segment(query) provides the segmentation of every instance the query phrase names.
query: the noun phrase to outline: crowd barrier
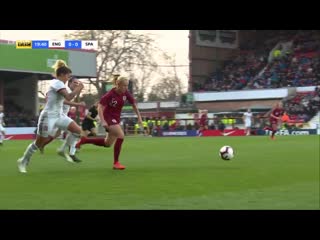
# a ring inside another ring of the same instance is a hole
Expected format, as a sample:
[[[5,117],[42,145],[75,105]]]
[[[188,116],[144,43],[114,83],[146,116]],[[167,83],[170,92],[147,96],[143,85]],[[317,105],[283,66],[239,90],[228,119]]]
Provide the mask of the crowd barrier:
[[[23,127],[21,128],[6,128],[6,133],[5,140],[29,140],[35,138],[35,127]],[[226,137],[239,136],[245,136],[245,129],[225,129],[224,131],[216,130],[207,130],[203,131],[203,137],[214,136],[222,136]],[[193,137],[198,136],[198,130],[183,130],[181,131],[163,131],[154,136],[165,137]],[[320,135],[320,129],[303,129],[289,130],[285,129],[283,130],[278,130],[275,135]],[[251,135],[270,135],[271,131],[259,129],[252,130]]]

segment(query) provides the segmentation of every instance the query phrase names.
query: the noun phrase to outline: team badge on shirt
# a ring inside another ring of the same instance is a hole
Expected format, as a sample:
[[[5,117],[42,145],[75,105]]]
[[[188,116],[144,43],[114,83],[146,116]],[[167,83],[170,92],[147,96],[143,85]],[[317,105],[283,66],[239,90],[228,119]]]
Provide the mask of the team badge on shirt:
[[[126,101],[127,97],[125,96],[123,96],[123,101]]]

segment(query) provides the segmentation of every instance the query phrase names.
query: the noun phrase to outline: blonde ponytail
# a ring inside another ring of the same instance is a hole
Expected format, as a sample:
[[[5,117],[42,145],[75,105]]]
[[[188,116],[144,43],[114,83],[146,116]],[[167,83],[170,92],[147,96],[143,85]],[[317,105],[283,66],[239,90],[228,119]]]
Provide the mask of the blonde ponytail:
[[[57,60],[53,66],[51,67],[56,71],[58,68],[63,67],[67,67],[67,65],[65,61],[63,60]]]
[[[61,74],[72,73],[71,69],[69,68],[64,60],[60,60],[60,59],[55,62],[55,64],[51,67],[53,68],[55,73],[54,76],[57,77]]]

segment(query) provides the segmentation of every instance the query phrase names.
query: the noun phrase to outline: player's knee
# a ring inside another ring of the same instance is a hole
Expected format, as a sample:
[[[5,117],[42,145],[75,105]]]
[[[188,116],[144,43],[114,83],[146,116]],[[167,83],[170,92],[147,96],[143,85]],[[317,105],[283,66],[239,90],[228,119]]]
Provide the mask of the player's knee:
[[[118,134],[117,137],[118,138],[123,139],[124,137],[124,132],[123,134],[122,132]]]
[[[81,133],[72,133],[72,136],[76,138],[80,138],[81,137]]]

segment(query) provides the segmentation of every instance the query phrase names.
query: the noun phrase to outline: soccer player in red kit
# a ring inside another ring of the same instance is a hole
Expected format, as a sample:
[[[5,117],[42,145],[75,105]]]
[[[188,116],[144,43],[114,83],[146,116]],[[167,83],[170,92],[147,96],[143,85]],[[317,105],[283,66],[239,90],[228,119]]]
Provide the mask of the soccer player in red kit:
[[[92,144],[107,147],[111,147],[115,141],[114,150],[114,160],[113,169],[121,170],[125,169],[125,166],[121,165],[119,161],[119,156],[121,151],[121,147],[124,140],[124,134],[122,129],[120,125],[120,118],[121,112],[125,102],[127,101],[132,105],[133,109],[138,117],[138,122],[142,127],[142,121],[140,113],[137,107],[134,99],[128,90],[128,80],[124,77],[115,76],[114,81],[115,88],[113,88],[102,97],[98,105],[98,112],[100,120],[101,125],[105,128],[108,133],[106,138],[92,138],[82,137],[75,147],[79,149],[81,145],[86,144]]]
[[[208,119],[207,115],[208,111],[206,110],[202,110],[202,114],[200,120],[200,126],[198,132],[198,136],[202,136],[203,132],[203,131],[208,129]]]
[[[265,127],[264,130],[267,130],[272,131],[271,139],[274,140],[275,138],[275,136],[274,136],[278,128],[278,126],[281,122],[282,115],[284,114],[284,111],[282,102],[280,102],[275,105],[275,106],[271,111],[269,118],[270,124],[271,127]]]

